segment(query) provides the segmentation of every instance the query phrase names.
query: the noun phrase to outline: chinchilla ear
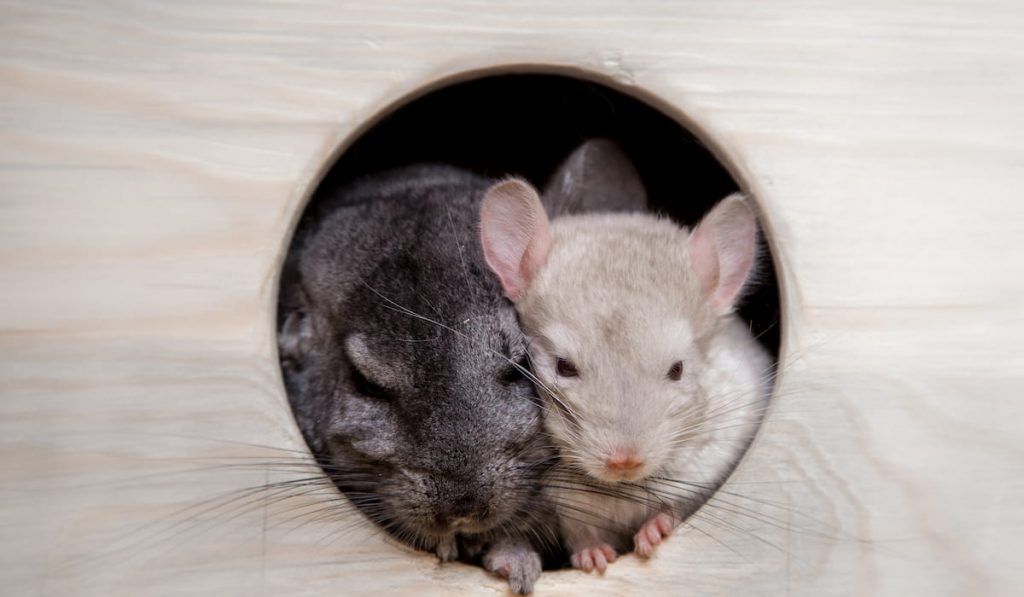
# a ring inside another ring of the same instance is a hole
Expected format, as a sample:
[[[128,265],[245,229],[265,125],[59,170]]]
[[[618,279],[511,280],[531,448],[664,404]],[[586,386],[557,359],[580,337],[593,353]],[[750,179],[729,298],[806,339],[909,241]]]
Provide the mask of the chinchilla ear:
[[[304,355],[310,350],[314,335],[314,328],[313,319],[309,312],[308,297],[297,280],[287,278],[282,285],[282,294],[280,298],[280,319],[278,338],[278,349],[280,358],[301,361]]]
[[[304,311],[293,311],[287,315],[278,335],[278,347],[281,358],[300,359],[306,353],[313,337],[312,320]]]
[[[625,212],[644,211],[647,206],[647,197],[641,178],[632,163],[623,152],[618,144],[608,139],[591,139],[582,144],[561,164],[544,189],[542,202],[550,217],[588,212]]]
[[[485,259],[490,268],[498,275],[506,295],[515,303],[524,296],[534,275],[546,261],[551,242],[549,228],[549,221],[535,189],[528,183],[519,179],[510,179],[496,184],[487,191],[481,205],[481,240]]]
[[[720,202],[706,215],[692,232],[689,238],[689,253],[692,266],[715,312],[721,314],[731,312],[750,276],[755,259],[757,247],[757,226],[753,212],[741,194],[734,193]]]

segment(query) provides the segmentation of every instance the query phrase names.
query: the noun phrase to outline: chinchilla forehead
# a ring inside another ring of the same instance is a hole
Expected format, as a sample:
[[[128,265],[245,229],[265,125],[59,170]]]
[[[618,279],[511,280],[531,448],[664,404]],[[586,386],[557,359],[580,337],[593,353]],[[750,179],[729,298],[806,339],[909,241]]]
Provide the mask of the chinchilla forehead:
[[[556,219],[552,226],[553,244],[545,267],[541,269],[520,308],[525,320],[536,321],[530,328],[542,324],[541,320],[571,322],[580,327],[600,319],[614,327],[616,317],[654,317],[663,321],[686,320],[695,336],[702,336],[715,325],[714,317],[707,307],[703,291],[690,266],[687,243],[688,231],[667,220],[657,220],[645,215],[608,217],[602,213]]]

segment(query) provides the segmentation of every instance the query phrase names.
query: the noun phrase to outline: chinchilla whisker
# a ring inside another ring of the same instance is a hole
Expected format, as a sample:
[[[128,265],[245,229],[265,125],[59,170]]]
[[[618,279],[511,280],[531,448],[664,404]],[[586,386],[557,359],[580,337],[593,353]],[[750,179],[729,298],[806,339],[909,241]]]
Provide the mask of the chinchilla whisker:
[[[445,204],[446,214],[454,242],[456,246],[462,268],[461,273],[466,286],[467,292],[473,293],[473,286],[470,284],[468,267],[465,258],[463,245],[459,242],[457,233],[455,235],[455,225],[451,213],[451,208],[450,204]]]
[[[756,504],[767,507],[776,508],[790,515],[822,527],[829,528],[830,526],[798,510],[765,500],[751,497],[724,489],[719,489],[709,495],[708,490],[704,488],[696,490],[678,486],[686,482],[666,479],[658,479],[658,483],[667,483],[672,484],[681,490],[689,491],[708,498],[703,507],[707,509],[715,509],[751,519],[761,523],[781,529],[798,532],[805,535],[828,539],[842,539],[837,536],[828,534],[800,524],[790,519],[784,519],[739,503],[735,499],[744,499]]]
[[[344,537],[349,533],[357,529],[367,529],[375,533],[379,533],[382,528],[387,530],[386,518],[379,514],[377,517],[363,516],[354,517],[341,521],[339,525],[334,525],[325,533],[315,539],[314,543],[321,545],[328,545],[332,543],[336,537]]]
[[[700,512],[711,517],[713,511],[720,511],[744,518],[774,528],[807,536],[811,536],[824,539],[838,539],[838,537],[830,536],[794,523],[754,510],[734,505],[722,505],[722,500],[710,500]]]
[[[311,463],[329,462],[328,460],[320,458],[309,452],[297,452],[295,453],[267,455],[263,454],[245,455],[228,455],[184,458],[176,457],[175,460],[180,460],[201,462],[210,461],[251,461],[258,462],[262,461],[271,462],[298,462]]]
[[[557,534],[554,527],[542,516],[547,512],[528,510],[524,519],[514,519],[512,521],[519,530],[520,536],[533,538],[536,542],[536,544],[548,549],[556,547],[558,543]]]
[[[556,541],[542,533],[538,532],[539,525],[524,522],[505,526],[502,530],[510,537],[517,537],[527,541],[532,544],[546,550],[552,548],[557,544]]]
[[[589,486],[585,486],[581,484],[568,484],[557,482],[548,482],[549,487],[560,489],[570,492],[581,494],[597,495],[648,506],[662,506],[664,503],[655,497],[646,492],[613,491],[598,487]]]
[[[386,532],[385,537],[391,536],[401,544],[405,544],[411,546],[416,549],[431,551],[436,543],[436,540],[432,541],[415,529],[403,524],[391,515],[382,515],[373,520],[375,523]],[[338,535],[336,533],[329,533],[326,537]]]
[[[364,286],[380,298],[388,303],[395,310],[408,316],[416,318],[439,327],[462,337],[467,337],[464,333],[448,325],[425,316],[403,306],[384,295],[363,281]],[[566,411],[572,413],[572,409],[552,390],[538,378],[528,369],[520,365],[498,351],[484,347],[487,351],[505,360],[548,394],[553,399],[560,403]],[[529,352],[526,356],[529,360]]]
[[[725,531],[741,537],[745,541],[749,538],[754,540],[783,554],[788,554],[787,550],[779,545],[768,540],[751,530],[743,527],[733,522],[727,520],[706,510],[701,510],[691,515],[690,519],[696,519],[713,525]]]
[[[456,334],[460,334],[460,332],[441,322],[430,318],[416,312],[404,306],[389,298],[374,288],[364,280],[360,280],[363,286],[387,303],[391,309],[403,314],[423,321]]]
[[[760,500],[743,496],[753,502],[780,509],[796,519],[802,519],[804,523],[798,523],[791,519],[784,519],[759,511],[745,508],[733,502],[716,495],[709,500],[709,508],[726,509],[723,503],[734,508],[740,508],[739,515],[747,513],[748,517],[753,518],[763,523],[772,525],[778,528],[797,532],[804,535],[833,540],[848,540],[852,537],[844,537],[831,525],[794,508],[779,506]],[[724,492],[728,495],[736,497],[740,495],[732,492]],[[807,525],[817,526],[818,530]]]
[[[597,529],[606,531],[611,534],[619,534],[625,531],[626,527],[621,524],[617,524],[607,519],[605,515],[588,508],[578,503],[559,499],[553,500],[553,504],[559,508],[559,516],[563,518],[591,526]]]
[[[354,511],[337,504],[331,503],[325,504],[321,503],[316,505],[306,504],[290,508],[275,511],[273,517],[282,517],[267,525],[264,528],[268,531],[287,526],[291,526],[291,530],[326,520],[343,520]],[[292,527],[292,523],[298,523]]]
[[[745,404],[732,405],[728,409],[717,409],[703,414],[700,419],[689,425],[681,428],[675,431],[675,435],[681,435],[703,427],[709,424],[712,420],[728,416],[750,406],[750,402]],[[749,421],[750,415],[755,415],[758,420],[766,408],[760,408],[754,411],[740,413],[740,415],[748,417],[748,421],[747,425],[753,425]]]
[[[278,528],[292,523],[296,523],[291,530],[331,520],[346,521],[353,514],[358,512],[348,504],[330,503],[321,503],[313,505],[307,504],[276,514],[290,514],[290,515],[267,526],[267,530]]]
[[[564,411],[569,414],[569,420],[578,425],[579,417],[557,393],[527,368],[523,367],[507,356],[496,350],[484,347],[489,352],[503,359],[526,378],[542,390],[544,394],[555,400]],[[465,333],[443,324],[399,304],[372,288],[364,282],[365,286],[372,292],[393,306],[395,310],[422,320],[440,328],[462,337],[466,337]],[[528,350],[525,358],[531,360]]]
[[[258,508],[274,500],[286,499],[313,491],[319,491],[333,489],[333,485],[321,475],[268,483],[230,491],[190,505],[168,516],[168,518],[177,518],[187,514],[188,516],[171,527],[200,519],[207,515],[221,516],[224,508],[233,508],[229,512],[248,512],[247,507],[256,504]],[[221,518],[217,523],[224,522]]]
[[[393,309],[399,312],[416,318],[462,337],[468,337],[464,333],[404,306],[388,298],[365,282],[361,282],[365,287],[392,306]],[[487,351],[496,355],[505,360],[526,378],[548,393],[551,397],[561,403],[567,412],[572,412],[556,393],[531,371],[523,367],[507,356],[496,350],[484,347]],[[529,358],[528,351],[525,357]]]
[[[572,408],[559,396],[557,392],[550,388],[529,369],[520,365],[516,362],[498,351],[485,347],[486,351],[504,360],[511,365],[539,388],[541,392],[560,405],[563,410],[569,415],[569,420],[578,426],[578,416]],[[432,319],[401,305],[370,286],[363,280],[363,285],[380,298],[385,301],[395,310],[408,316],[416,318],[448,331],[461,337],[467,337],[464,333],[441,322]],[[529,350],[526,355],[528,360],[532,360]]]
[[[746,556],[734,548],[724,541],[698,526],[694,521],[692,516],[682,523],[681,526],[692,529],[714,541],[734,554],[749,564],[753,564],[753,562]]]
[[[298,504],[285,508],[275,507],[272,515],[277,516],[288,514],[292,516],[271,524],[268,528],[284,524],[304,515],[312,509],[328,508],[332,511],[341,514],[350,514],[358,511],[354,499],[341,494],[333,486],[329,488],[317,487],[309,488],[305,491],[288,495],[277,503],[283,503],[306,497],[319,497],[316,500]]]
[[[568,416],[569,421],[575,426],[579,426],[579,415],[559,394],[556,390],[551,388],[532,372],[517,365],[517,368],[523,371],[525,376],[533,382],[540,390],[543,395],[549,397],[561,407]],[[529,364],[533,367],[533,360],[532,353],[527,351],[526,357]]]
[[[196,528],[198,523],[204,521],[203,516],[215,515],[214,525],[202,528],[202,532],[207,532],[218,526],[225,524],[238,516],[223,517],[223,509],[229,507],[247,506],[255,500],[260,507],[268,497],[272,498],[275,494],[292,490],[295,485],[285,482],[234,490],[191,504],[157,520],[151,521],[134,530],[131,534],[115,540],[103,549],[92,553],[86,557],[68,561],[65,567],[71,567],[83,565],[105,558],[115,557],[129,551],[134,555],[143,552],[147,546],[159,544],[166,545],[172,540]],[[267,491],[271,492],[266,497],[259,494]]]
[[[379,533],[382,527],[373,521],[365,517],[361,517],[340,525],[327,525],[328,530],[310,539],[309,542],[313,545],[319,546],[322,549],[333,544],[336,540],[347,537],[354,531],[365,529],[373,533]]]
[[[267,460],[262,456],[231,456],[184,458],[180,457],[170,458],[146,458],[144,462],[147,466],[156,463],[196,463],[211,462],[215,463],[178,468],[174,470],[145,473],[130,473],[117,478],[110,478],[99,481],[61,484],[61,488],[67,490],[86,489],[96,487],[113,487],[120,486],[131,487],[143,484],[147,487],[155,487],[160,480],[175,484],[181,483],[180,477],[221,470],[257,470],[262,471],[269,468],[286,467],[297,469],[302,468],[301,461],[312,472],[316,470],[317,464],[311,460],[311,456],[307,454],[305,460],[296,457],[294,461],[284,460]],[[281,472],[295,472],[293,469]]]
[[[722,425],[714,427],[698,427],[692,428],[682,433],[673,434],[669,439],[670,446],[681,446],[693,443],[707,436],[734,429],[745,429],[749,431],[748,436],[752,438],[753,434],[749,423],[738,423],[730,425]]]
[[[310,483],[323,485],[323,480],[322,476],[317,476],[273,483],[233,490],[188,505],[168,515],[165,519],[173,519],[188,514],[191,519],[217,510],[223,507],[248,498],[253,495],[258,495],[262,492],[286,490],[298,486],[303,486]],[[161,524],[164,520],[156,520],[137,530],[144,531],[149,527]]]
[[[715,509],[733,514],[754,520],[780,528],[787,529],[791,528],[783,521],[778,521],[779,524],[775,524],[771,521],[776,520],[772,517],[743,506],[733,505],[735,507],[730,507],[720,506],[713,502],[714,498],[703,491],[695,493],[691,496],[699,499],[703,502],[702,507],[690,515],[693,516],[700,514],[704,515],[719,521],[723,524],[736,524],[727,521],[711,513],[709,509]],[[687,498],[671,492],[658,492],[673,501]],[[746,530],[736,525],[736,529]]]
[[[750,400],[742,401],[744,392],[732,392],[728,394],[716,394],[713,400],[719,404],[714,408],[710,409],[705,413],[705,417],[711,417],[734,412],[741,409],[751,408],[754,412],[759,414],[768,409],[768,404],[761,400]]]
[[[183,523],[195,523],[201,521],[208,522],[205,516],[209,515],[213,517],[212,525],[202,529],[206,532],[225,525],[232,521],[252,512],[267,508],[274,504],[303,495],[302,491],[296,492],[296,489],[304,486],[297,485],[295,486],[286,486],[268,490],[258,490],[243,498],[229,501],[189,516]],[[186,526],[162,541],[167,540],[190,530],[193,526]],[[323,489],[323,486],[318,484],[315,490]],[[172,525],[172,529],[181,525]]]
[[[521,513],[521,516],[504,521],[499,527],[502,534],[511,537],[527,538],[532,536],[532,538],[541,541],[541,535],[534,533],[533,525],[536,521],[536,517],[533,512],[526,511]]]
[[[554,399],[561,402],[560,398],[529,369],[524,367],[500,352],[485,347],[485,350],[506,361],[521,373],[529,380],[546,392]],[[371,288],[372,291],[380,297],[399,308],[400,312],[426,321],[462,337],[467,337],[464,333],[440,322],[433,320],[404,307],[393,301],[383,296],[382,294]],[[564,407],[571,411],[568,406],[563,403]],[[529,352],[526,357],[529,359]]]
[[[198,442],[202,442],[225,445],[249,448],[257,448],[277,452],[291,453],[301,455],[310,455],[307,451],[302,449],[288,448],[265,444],[204,436],[178,433],[158,432],[147,432],[146,437],[164,437],[168,438],[193,440]]]
[[[801,510],[795,509],[786,504],[763,498],[753,497],[734,491],[724,488],[722,488],[717,491],[718,500],[723,495],[730,496],[734,498],[746,500],[761,505],[773,508],[802,517],[811,522],[818,524],[826,524],[807,514]],[[729,485],[773,483],[777,482],[765,481],[753,481],[747,482],[730,480]]]
[[[174,474],[199,473],[221,471],[246,471],[267,473],[312,474],[320,471],[320,465],[308,462],[300,463],[293,463],[279,462],[275,463],[265,462],[248,462],[246,463],[224,463],[189,469],[185,471],[179,471]]]
[[[715,416],[726,413],[731,413],[737,410],[750,408],[753,413],[760,415],[764,413],[769,407],[768,403],[761,401],[739,401],[743,397],[738,393],[733,393],[735,397],[729,398],[729,394],[719,395],[715,398],[722,403],[716,408],[709,410],[707,414]]]
[[[511,455],[508,461],[514,460],[522,456],[526,453],[532,451],[551,451],[555,454],[531,461],[527,463],[527,468],[530,469],[546,467],[554,464],[558,462],[557,450],[558,446],[541,445],[536,446],[529,446]]]
[[[780,324],[779,320],[775,319],[771,324],[767,326],[759,333],[752,336],[756,340],[760,340],[765,334],[774,329]]]
[[[596,495],[609,497],[639,503],[645,502],[644,500],[629,492],[609,490],[604,488],[574,483],[569,481],[562,481],[551,479],[545,482],[546,487],[554,489],[559,489],[581,495]]]
[[[708,413],[700,417],[691,424],[680,428],[676,431],[676,435],[680,435],[694,430],[698,430],[711,424],[730,423],[735,423],[739,425],[744,425],[753,428],[756,422],[760,420],[763,414],[763,410],[759,411],[751,409],[746,409],[741,405],[733,409],[712,413]]]

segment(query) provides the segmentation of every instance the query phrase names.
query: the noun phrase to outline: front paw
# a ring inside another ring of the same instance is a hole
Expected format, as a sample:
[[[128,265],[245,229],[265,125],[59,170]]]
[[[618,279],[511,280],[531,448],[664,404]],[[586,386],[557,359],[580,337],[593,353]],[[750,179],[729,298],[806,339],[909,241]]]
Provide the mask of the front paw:
[[[522,595],[526,595],[532,592],[534,584],[541,574],[542,564],[539,554],[528,546],[508,543],[501,543],[490,549],[483,559],[484,568],[489,571],[507,579],[511,591]]]
[[[442,562],[446,562],[453,561],[458,555],[458,551],[454,535],[438,539],[435,549],[435,553]]]
[[[671,514],[665,513],[659,513],[644,523],[634,537],[635,552],[640,556],[646,558],[651,556],[654,550],[672,531],[678,523],[678,519]]]
[[[575,550],[571,557],[571,561],[574,568],[580,569],[588,573],[596,569],[601,573],[605,572],[609,563],[614,562],[617,556],[616,552],[607,542],[593,546]]]

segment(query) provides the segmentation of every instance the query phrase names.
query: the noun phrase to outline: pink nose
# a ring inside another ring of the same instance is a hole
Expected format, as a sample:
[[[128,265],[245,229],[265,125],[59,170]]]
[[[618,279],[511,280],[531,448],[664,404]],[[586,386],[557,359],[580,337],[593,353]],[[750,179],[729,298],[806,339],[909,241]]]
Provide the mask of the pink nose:
[[[605,465],[608,470],[619,472],[630,472],[636,470],[644,465],[644,460],[632,452],[615,452],[606,459]]]

